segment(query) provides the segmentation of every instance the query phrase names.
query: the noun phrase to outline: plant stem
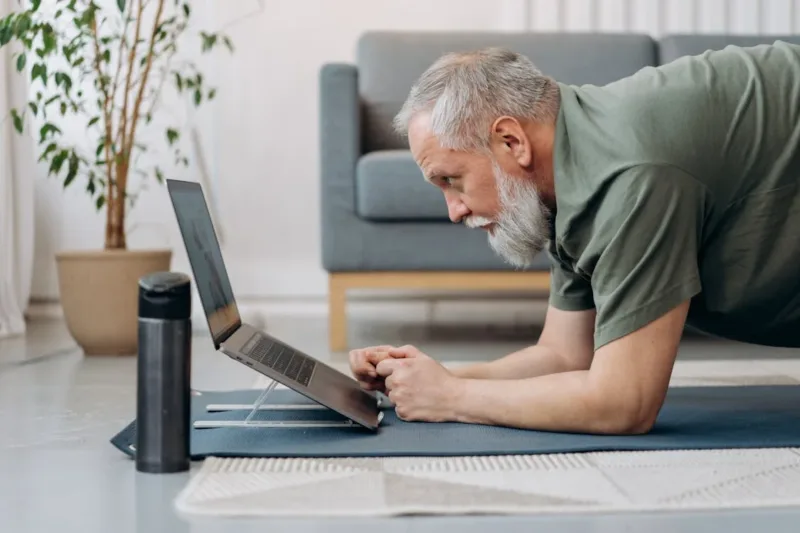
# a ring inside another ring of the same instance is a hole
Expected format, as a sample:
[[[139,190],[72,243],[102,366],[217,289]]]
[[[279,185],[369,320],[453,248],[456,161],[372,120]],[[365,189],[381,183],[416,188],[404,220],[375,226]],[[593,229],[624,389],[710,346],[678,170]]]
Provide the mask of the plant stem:
[[[105,127],[104,149],[107,178],[107,189],[105,243],[104,247],[107,249],[124,247],[124,241],[120,243],[114,230],[113,224],[114,218],[114,179],[111,153],[112,133],[112,119],[109,105],[113,104],[104,81],[104,75],[101,64],[102,59],[97,29],[97,23],[95,18],[91,24],[91,30],[94,42],[95,56],[94,66],[98,76],[103,98],[103,116]]]
[[[140,35],[141,25],[145,5],[143,0],[139,0],[133,41],[130,47],[130,51],[128,56],[126,76],[124,90],[124,98],[119,127],[116,141],[118,146],[122,151],[124,158],[124,147],[126,144],[126,140],[128,117],[128,108],[132,82],[136,59],[136,52]]]
[[[130,131],[126,138],[126,142],[123,148],[124,155],[124,170],[121,174],[122,181],[120,186],[124,188],[127,178],[129,163],[129,156],[132,152],[135,141],[135,135],[138,123],[140,119],[140,114],[143,97],[147,84],[153,61],[155,43],[162,17],[165,0],[159,0],[149,44],[146,53],[146,62],[132,112]]]
[[[147,59],[135,103],[132,118],[132,122],[130,132],[128,139],[127,154],[131,151],[134,143],[136,128],[138,123],[143,97],[147,84],[153,61],[155,45],[163,11],[165,0],[159,0],[158,6],[147,52]]]

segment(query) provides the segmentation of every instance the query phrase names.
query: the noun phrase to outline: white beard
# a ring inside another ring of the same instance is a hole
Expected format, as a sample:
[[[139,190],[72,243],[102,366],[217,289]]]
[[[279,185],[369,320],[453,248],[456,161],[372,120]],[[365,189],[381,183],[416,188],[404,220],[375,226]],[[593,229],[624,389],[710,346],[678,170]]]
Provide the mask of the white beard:
[[[493,169],[498,191],[499,213],[497,219],[493,221],[480,217],[470,217],[465,223],[470,227],[480,227],[492,222],[496,225],[489,235],[489,243],[493,250],[510,264],[518,268],[528,267],[532,261],[544,248],[549,238],[549,221],[550,211],[543,203],[533,184],[526,180],[516,178],[506,173],[494,161]]]

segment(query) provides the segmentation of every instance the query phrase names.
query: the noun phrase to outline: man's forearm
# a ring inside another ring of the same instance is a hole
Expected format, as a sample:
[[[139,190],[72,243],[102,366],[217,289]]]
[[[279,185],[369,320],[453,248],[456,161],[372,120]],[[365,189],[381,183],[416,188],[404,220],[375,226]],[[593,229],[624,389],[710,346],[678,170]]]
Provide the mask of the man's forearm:
[[[646,429],[647,421],[636,420],[637,407],[627,400],[608,392],[601,392],[592,382],[589,370],[557,373],[530,378],[510,380],[476,379],[457,379],[452,397],[451,416],[454,421],[524,428],[537,430],[604,434],[638,432]]]
[[[557,352],[547,346],[535,345],[493,361],[478,363],[450,369],[451,373],[458,377],[470,379],[495,379],[500,380],[529,378],[549,374],[575,370],[574,365],[570,365],[565,358],[560,356]]]

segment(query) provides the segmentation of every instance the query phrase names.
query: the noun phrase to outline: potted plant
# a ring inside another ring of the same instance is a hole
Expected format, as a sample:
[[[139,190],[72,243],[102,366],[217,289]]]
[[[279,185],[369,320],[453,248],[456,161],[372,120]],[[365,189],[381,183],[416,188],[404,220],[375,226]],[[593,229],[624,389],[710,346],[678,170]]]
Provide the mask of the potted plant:
[[[134,354],[137,350],[137,281],[146,273],[170,269],[172,250],[131,250],[126,243],[126,213],[132,208],[136,197],[132,191],[134,179],[163,181],[170,166],[189,165],[189,158],[181,149],[181,129],[172,125],[158,125],[155,106],[162,99],[164,86],[173,88],[179,96],[190,98],[196,107],[214,98],[216,89],[207,85],[200,69],[190,60],[173,61],[187,32],[192,11],[188,0],[52,0],[42,5],[41,0],[18,1],[20,7],[0,20],[0,46],[14,46],[12,65],[32,83],[26,105],[10,112],[15,128],[21,135],[30,127],[39,149],[39,162],[66,187],[82,182],[92,207],[105,215],[104,245],[96,250],[60,251],[56,257],[60,298],[69,331],[86,354]],[[233,51],[230,38],[222,34],[202,31],[198,33],[200,52],[207,52],[222,44]],[[166,148],[173,157],[140,164],[140,156],[151,148]],[[78,127],[80,134],[63,132]]]

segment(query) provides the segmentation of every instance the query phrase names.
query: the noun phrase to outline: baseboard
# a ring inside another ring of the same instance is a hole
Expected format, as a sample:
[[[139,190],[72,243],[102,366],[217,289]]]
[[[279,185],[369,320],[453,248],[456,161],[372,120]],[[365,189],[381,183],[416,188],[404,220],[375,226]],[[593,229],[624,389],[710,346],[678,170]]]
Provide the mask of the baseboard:
[[[408,323],[437,324],[471,324],[511,326],[543,323],[547,305],[546,298],[470,298],[466,297],[440,298],[403,298],[353,297],[348,300],[348,320],[393,321]],[[246,299],[239,302],[240,312],[245,320],[256,325],[268,327],[271,317],[301,317],[313,319],[325,319],[327,315],[327,302],[325,298],[312,297],[285,299]],[[33,301],[26,312],[29,319],[58,319],[64,317],[61,307],[57,301]],[[206,326],[200,305],[194,305],[193,322],[196,329],[204,330]]]

